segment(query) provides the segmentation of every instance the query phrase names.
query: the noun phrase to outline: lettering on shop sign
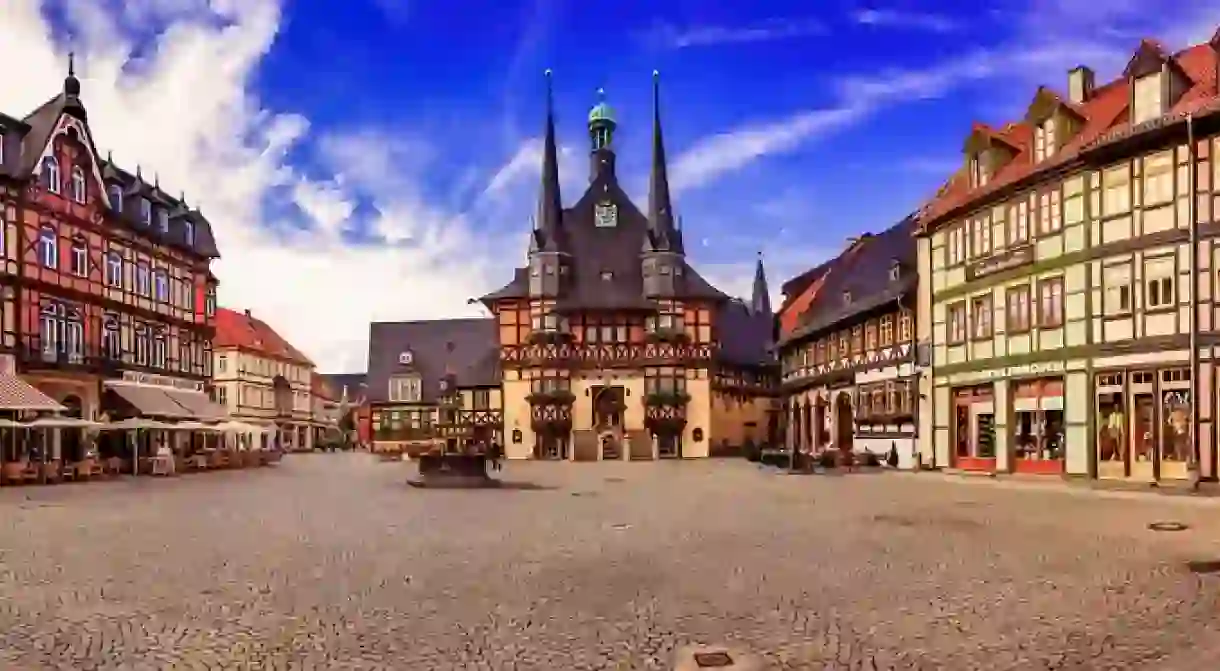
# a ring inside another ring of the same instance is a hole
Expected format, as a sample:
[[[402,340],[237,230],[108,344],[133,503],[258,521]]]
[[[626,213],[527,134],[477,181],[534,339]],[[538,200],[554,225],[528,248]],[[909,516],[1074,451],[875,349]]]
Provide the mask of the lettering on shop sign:
[[[1030,263],[1033,259],[1033,248],[1029,245],[1012,249],[1005,253],[976,263],[966,269],[966,280],[972,280]]]
[[[155,386],[169,387],[177,389],[201,392],[203,391],[203,382],[170,377],[161,375],[131,371],[123,371],[122,380],[126,382]]]

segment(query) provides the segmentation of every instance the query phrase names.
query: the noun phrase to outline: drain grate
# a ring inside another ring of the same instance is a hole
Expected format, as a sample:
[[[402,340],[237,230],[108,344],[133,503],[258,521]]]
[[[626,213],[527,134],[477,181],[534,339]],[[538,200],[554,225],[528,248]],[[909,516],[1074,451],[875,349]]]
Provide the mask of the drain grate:
[[[1187,567],[1190,572],[1199,575],[1207,575],[1220,574],[1220,560],[1197,560],[1187,562]]]
[[[734,663],[732,657],[726,652],[711,652],[707,653],[695,653],[693,656],[695,663],[698,668],[722,668],[731,666]]]
[[[1175,532],[1184,531],[1190,527],[1182,522],[1172,521],[1151,522],[1148,526],[1149,530],[1164,532]]]

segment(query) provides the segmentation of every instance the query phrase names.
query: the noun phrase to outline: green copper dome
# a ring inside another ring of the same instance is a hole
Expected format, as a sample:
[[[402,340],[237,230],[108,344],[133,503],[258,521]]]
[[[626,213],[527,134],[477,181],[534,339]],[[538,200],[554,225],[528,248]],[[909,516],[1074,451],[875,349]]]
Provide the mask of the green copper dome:
[[[609,122],[611,125],[616,123],[614,110],[604,101],[605,91],[599,89],[598,94],[601,99],[590,111],[588,115],[588,121],[590,125],[596,122]]]

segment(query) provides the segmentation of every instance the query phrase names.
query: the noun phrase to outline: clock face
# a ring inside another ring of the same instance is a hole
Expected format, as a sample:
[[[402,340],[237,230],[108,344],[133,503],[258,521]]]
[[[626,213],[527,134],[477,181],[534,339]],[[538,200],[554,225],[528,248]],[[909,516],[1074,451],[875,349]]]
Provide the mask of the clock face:
[[[617,223],[617,206],[612,203],[602,203],[595,206],[595,225],[598,227],[615,227]]]

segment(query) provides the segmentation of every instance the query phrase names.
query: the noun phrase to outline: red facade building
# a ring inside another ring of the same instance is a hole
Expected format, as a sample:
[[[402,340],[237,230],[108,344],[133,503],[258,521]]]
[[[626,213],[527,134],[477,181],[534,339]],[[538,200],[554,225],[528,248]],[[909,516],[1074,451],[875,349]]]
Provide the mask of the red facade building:
[[[93,419],[144,416],[170,419],[215,418],[218,409],[208,401],[206,385],[211,375],[216,283],[209,266],[218,254],[209,222],[181,198],[172,197],[154,180],[121,168],[97,152],[78,81],[70,69],[61,92],[21,119],[0,114],[0,213],[4,227],[0,239],[0,289],[3,333],[0,356],[7,374],[14,373],[67,408],[70,413]],[[22,410],[15,399],[0,398],[0,410]]]

